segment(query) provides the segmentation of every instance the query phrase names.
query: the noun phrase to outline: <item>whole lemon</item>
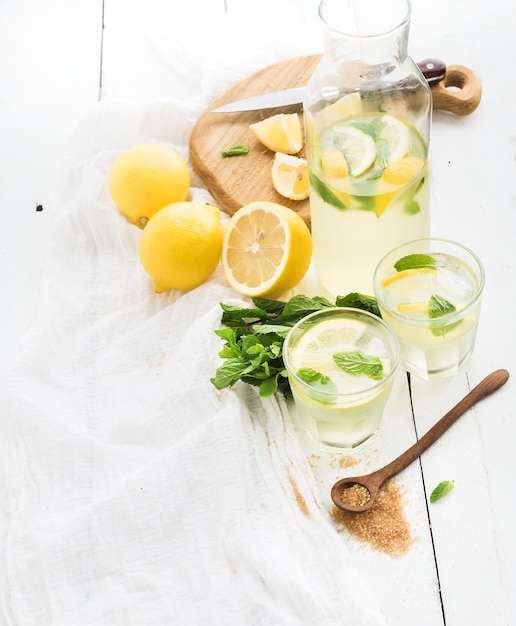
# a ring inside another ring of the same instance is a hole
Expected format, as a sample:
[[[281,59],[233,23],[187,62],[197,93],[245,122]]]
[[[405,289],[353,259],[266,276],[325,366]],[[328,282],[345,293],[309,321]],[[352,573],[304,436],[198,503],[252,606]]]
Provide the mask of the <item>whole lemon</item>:
[[[223,237],[223,229],[218,208],[208,203],[185,201],[169,205],[160,210],[149,220],[142,233],[139,250],[142,265],[152,279],[154,290],[159,293],[173,289],[190,290],[205,282],[216,269],[221,256]]]
[[[190,175],[186,164],[179,153],[171,148],[158,143],[150,143],[131,147],[122,153],[115,161],[111,169],[109,179],[109,189],[112,197],[119,210],[128,220],[142,228],[155,213],[169,204],[186,200],[190,186]]]

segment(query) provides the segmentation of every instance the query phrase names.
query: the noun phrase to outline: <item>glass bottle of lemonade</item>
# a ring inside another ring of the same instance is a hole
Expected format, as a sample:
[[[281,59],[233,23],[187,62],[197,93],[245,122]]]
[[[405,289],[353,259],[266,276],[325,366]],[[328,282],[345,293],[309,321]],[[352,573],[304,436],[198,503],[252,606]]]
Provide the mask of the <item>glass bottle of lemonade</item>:
[[[391,249],[403,242],[429,236],[429,179],[428,156],[431,120],[431,95],[429,86],[417,66],[407,54],[411,8],[408,0],[321,0],[319,15],[323,26],[324,54],[309,83],[304,104],[305,126],[310,186],[310,206],[315,268],[320,282],[332,295],[342,295],[351,291],[372,294],[372,279],[375,265]]]

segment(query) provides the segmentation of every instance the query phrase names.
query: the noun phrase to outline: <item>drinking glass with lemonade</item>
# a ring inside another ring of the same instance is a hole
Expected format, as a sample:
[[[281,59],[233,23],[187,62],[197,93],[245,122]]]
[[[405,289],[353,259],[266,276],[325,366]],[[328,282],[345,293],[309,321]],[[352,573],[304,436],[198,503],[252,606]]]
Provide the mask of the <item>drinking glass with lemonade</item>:
[[[385,406],[389,397],[399,362],[399,345],[395,334],[379,317],[358,309],[343,307],[334,307],[315,312],[300,320],[290,331],[283,345],[283,357],[298,414],[303,427],[323,449],[352,451],[370,441],[378,432]]]
[[[457,373],[473,351],[479,319],[484,281],[484,269],[476,254],[461,244],[443,239],[427,238],[406,243],[389,252],[379,263],[374,275],[374,290],[382,317],[398,336],[400,342],[402,365],[409,371],[425,379],[447,376]]]

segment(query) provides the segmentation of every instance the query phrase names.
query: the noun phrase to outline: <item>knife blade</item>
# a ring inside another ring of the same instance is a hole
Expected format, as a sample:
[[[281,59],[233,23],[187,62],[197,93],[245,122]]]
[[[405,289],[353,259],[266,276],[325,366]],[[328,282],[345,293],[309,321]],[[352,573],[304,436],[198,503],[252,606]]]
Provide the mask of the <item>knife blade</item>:
[[[252,96],[234,101],[213,109],[212,113],[222,113],[241,112],[283,107],[302,103],[306,92],[306,86],[301,86]],[[438,83],[445,78],[446,72],[446,67],[443,61],[436,59],[426,59],[417,64],[424,77],[431,86]]]

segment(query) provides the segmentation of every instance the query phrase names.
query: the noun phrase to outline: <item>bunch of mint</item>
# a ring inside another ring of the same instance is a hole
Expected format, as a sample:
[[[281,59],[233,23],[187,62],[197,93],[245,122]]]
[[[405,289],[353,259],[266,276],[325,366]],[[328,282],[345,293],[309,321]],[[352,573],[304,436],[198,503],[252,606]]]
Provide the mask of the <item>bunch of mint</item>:
[[[296,295],[286,302],[270,299],[258,298],[252,299],[253,307],[239,307],[223,303],[220,305],[223,311],[221,322],[226,327],[214,332],[225,342],[219,355],[223,360],[211,381],[217,389],[231,388],[238,380],[259,387],[260,397],[268,397],[279,391],[287,397],[292,395],[282,355],[283,343],[289,331],[299,320],[316,311],[332,307],[352,307],[368,311],[381,317],[375,298],[354,292],[344,296],[337,296],[335,304],[323,297],[308,297],[304,295]]]

